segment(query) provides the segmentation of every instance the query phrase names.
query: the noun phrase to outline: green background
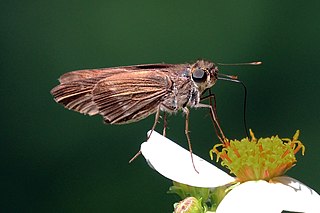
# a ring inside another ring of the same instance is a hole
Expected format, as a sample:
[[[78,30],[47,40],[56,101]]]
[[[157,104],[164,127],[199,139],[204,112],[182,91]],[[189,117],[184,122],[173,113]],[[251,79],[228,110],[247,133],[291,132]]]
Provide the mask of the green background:
[[[301,139],[306,147],[306,156],[298,155],[298,164],[287,174],[300,180],[320,192],[319,172],[320,168],[319,157],[320,148],[319,139],[320,114],[319,109],[320,26],[319,1],[217,1],[213,0],[191,1],[124,1],[120,0],[108,1],[19,1],[13,0],[0,3],[0,70],[1,113],[0,176],[0,212],[170,212],[177,197],[165,194],[171,182],[150,169],[141,156],[129,166],[128,161],[138,150],[153,122],[153,115],[140,122],[120,126],[104,125],[100,116],[90,117],[69,111],[54,102],[49,92],[58,83],[57,78],[62,74],[72,70],[158,62],[177,63],[191,62],[199,58],[203,58],[222,63],[246,62],[260,60],[264,63],[260,66],[220,66],[220,73],[238,75],[248,88],[248,126],[253,128],[257,137],[264,137],[278,134],[282,137],[291,137],[297,129],[301,130]],[[222,127],[229,138],[240,138],[244,137],[242,119],[243,90],[240,85],[219,81],[212,91],[217,95],[218,112]],[[218,141],[214,133],[212,124],[205,109],[191,111],[190,131],[194,152],[209,160],[208,150]],[[186,147],[187,143],[184,134],[184,117],[180,113],[169,118],[168,137]],[[162,130],[161,123],[157,129]]]

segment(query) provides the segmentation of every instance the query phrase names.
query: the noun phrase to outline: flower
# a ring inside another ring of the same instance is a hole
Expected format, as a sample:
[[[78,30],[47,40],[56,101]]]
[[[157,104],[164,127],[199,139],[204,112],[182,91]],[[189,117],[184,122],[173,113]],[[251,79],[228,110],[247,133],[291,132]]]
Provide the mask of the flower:
[[[240,141],[227,141],[223,144],[217,145],[213,148],[211,154],[215,153],[231,171],[231,173],[238,175],[233,177],[197,156],[193,155],[194,162],[195,166],[199,173],[197,173],[193,167],[189,151],[188,151],[166,138],[156,132],[152,132],[149,140],[141,145],[141,152],[146,159],[150,166],[164,176],[174,181],[191,186],[208,188],[209,194],[205,199],[215,197],[219,188],[224,188],[224,197],[220,203],[214,203],[213,205],[217,204],[216,213],[235,212],[282,212],[282,210],[304,212],[320,212],[320,198],[319,194],[309,187],[295,179],[282,175],[295,164],[296,160],[294,155],[301,147],[304,152],[304,147],[298,139],[299,132],[296,133],[292,140],[288,139],[282,140],[278,136],[256,140],[252,132],[252,139],[244,139]],[[241,146],[250,146],[254,143],[258,148],[251,149],[247,148]],[[245,162],[240,158],[243,156],[249,159]],[[219,147],[223,147],[221,151],[217,151]],[[282,155],[276,154],[277,152],[282,153]],[[279,146],[274,146],[277,142]],[[247,153],[250,149],[252,153]],[[262,162],[261,159],[267,159]]]
[[[191,213],[196,212],[203,213],[203,209],[200,202],[195,198],[193,197],[187,197],[187,198],[181,201],[174,206],[175,208],[175,209],[174,213]]]
[[[153,131],[148,141],[141,144],[141,152],[147,161],[150,166],[161,174],[169,179],[185,184],[192,186],[212,188],[213,187],[221,186],[235,181],[235,178],[226,173],[208,162],[193,154],[193,158],[195,166],[199,173],[196,172],[193,166],[190,154],[190,152],[186,150],[177,144],[164,137],[157,132]]]
[[[213,159],[213,155],[217,154],[217,162],[221,157],[222,161],[221,164],[229,169],[231,173],[235,174],[238,182],[243,182],[251,180],[264,180],[268,181],[274,177],[281,176],[288,170],[295,165],[296,161],[295,155],[301,148],[304,155],[305,148],[302,143],[298,140],[299,134],[299,129],[295,134],[292,140],[287,138],[281,140],[278,136],[256,139],[252,131],[250,130],[251,139],[245,138],[240,141],[238,140],[231,140],[225,139],[224,143],[215,145],[210,152],[211,159]],[[217,150],[222,147],[221,151]]]

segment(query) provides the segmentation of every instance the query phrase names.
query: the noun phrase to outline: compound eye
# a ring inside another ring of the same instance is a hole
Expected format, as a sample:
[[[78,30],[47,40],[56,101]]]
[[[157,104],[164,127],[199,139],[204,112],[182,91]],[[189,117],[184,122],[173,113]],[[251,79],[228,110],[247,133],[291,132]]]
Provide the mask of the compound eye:
[[[207,73],[202,69],[201,69],[198,68],[194,70],[192,74],[192,79],[197,83],[205,82],[207,79]]]

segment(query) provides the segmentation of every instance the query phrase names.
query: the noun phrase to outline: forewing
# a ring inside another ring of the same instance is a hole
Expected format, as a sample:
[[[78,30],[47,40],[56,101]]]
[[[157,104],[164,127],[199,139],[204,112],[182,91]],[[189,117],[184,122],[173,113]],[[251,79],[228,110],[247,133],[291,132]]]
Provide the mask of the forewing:
[[[142,119],[155,112],[158,108],[161,102],[171,90],[172,83],[166,72],[163,72],[159,70],[149,70],[141,69],[143,70],[132,72],[123,72],[104,78],[97,83],[92,93],[94,102],[97,106],[99,110],[99,114],[103,116],[106,123],[116,124],[127,123],[137,121]]]
[[[121,67],[104,68],[98,69],[88,69],[73,71],[66,73],[61,76],[60,75],[59,81],[61,84],[68,83],[73,81],[77,81],[91,78],[91,79],[95,78],[106,77],[117,74],[127,72],[132,72],[146,70],[150,71],[157,70],[168,70],[168,68],[173,68],[178,66],[174,64],[144,64],[142,65],[123,66]]]
[[[138,65],[97,69],[91,69],[74,71],[63,74],[59,79],[60,84],[51,90],[51,93],[54,97],[55,101],[63,105],[67,108],[81,113],[90,115],[101,114],[107,123],[126,123],[139,120],[155,112],[161,101],[164,98],[171,86],[171,82],[168,75],[174,75],[175,71],[179,70],[183,70],[186,65],[168,64],[145,64]]]

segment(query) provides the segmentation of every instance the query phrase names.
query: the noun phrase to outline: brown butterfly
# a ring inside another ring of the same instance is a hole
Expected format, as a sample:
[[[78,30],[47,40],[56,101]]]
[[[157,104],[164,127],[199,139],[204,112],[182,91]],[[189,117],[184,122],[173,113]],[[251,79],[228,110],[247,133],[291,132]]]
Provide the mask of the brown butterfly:
[[[190,152],[192,153],[191,145],[188,133],[189,107],[202,108],[209,108],[212,119],[216,127],[218,136],[223,142],[225,137],[221,129],[216,116],[215,108],[213,105],[200,103],[201,95],[215,84],[218,78],[218,68],[214,63],[204,60],[199,60],[192,64],[149,64],[98,69],[91,69],[75,71],[66,73],[59,78],[60,84],[51,90],[51,93],[54,97],[55,101],[63,105],[67,108],[84,114],[93,115],[100,114],[106,123],[111,124],[124,124],[141,120],[152,114],[157,114],[152,129],[153,131],[155,127],[161,111],[171,113],[181,110],[186,114],[185,132],[188,141]],[[208,98],[213,97],[209,94]]]

